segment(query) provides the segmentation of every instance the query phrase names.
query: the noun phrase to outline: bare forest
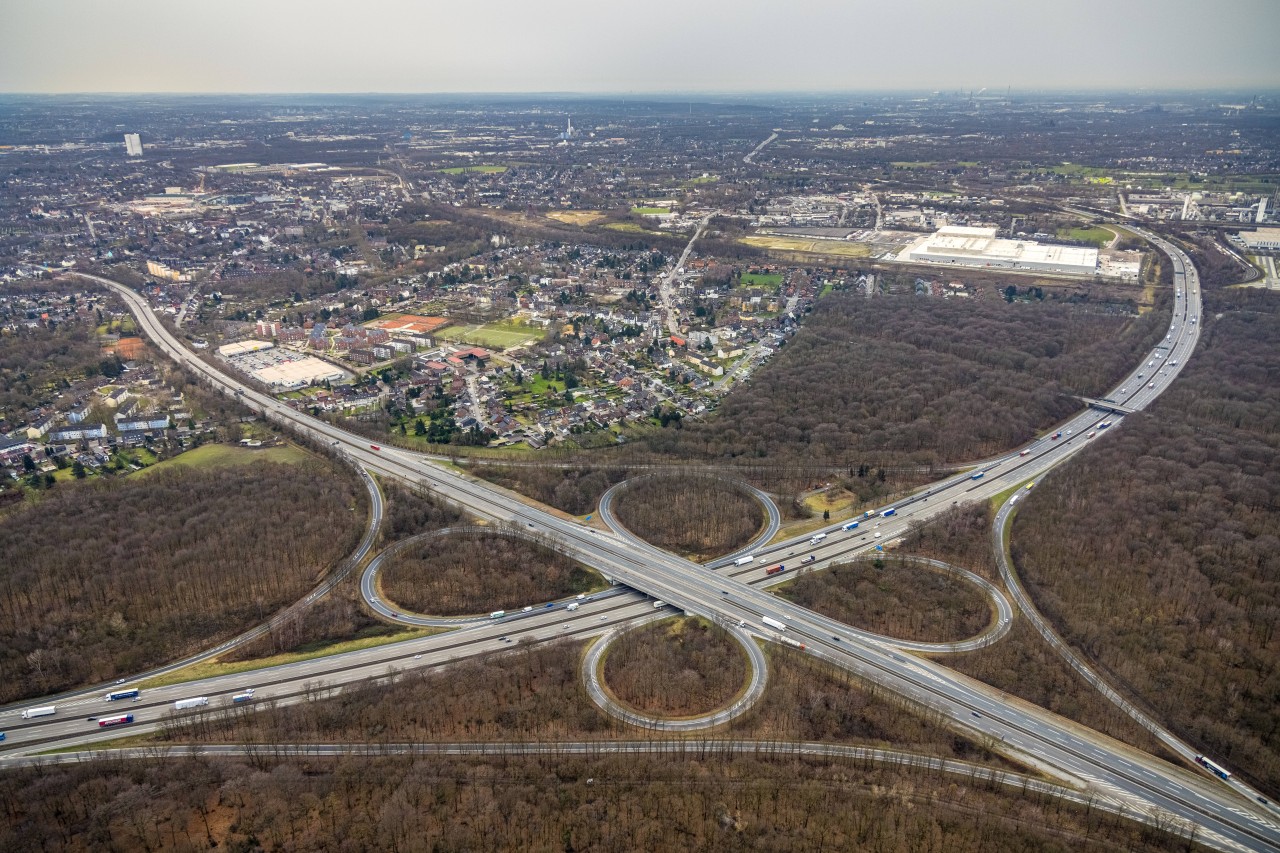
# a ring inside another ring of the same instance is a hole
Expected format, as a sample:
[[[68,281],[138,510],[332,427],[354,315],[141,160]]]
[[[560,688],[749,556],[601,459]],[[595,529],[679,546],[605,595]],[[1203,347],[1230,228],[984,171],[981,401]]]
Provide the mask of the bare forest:
[[[762,850],[782,851],[855,849],[881,853],[1092,853],[1121,849],[1141,852],[1170,850],[1171,837],[1101,813],[1050,799],[1016,795],[983,782],[928,771],[844,761],[807,760],[788,754],[729,755],[694,749],[654,755],[622,756],[499,756],[470,760],[436,756],[358,757],[316,761],[278,758],[265,751],[242,759],[108,760],[10,771],[0,776],[0,796],[8,806],[0,826],[0,848],[11,850],[338,850]]]
[[[713,559],[743,547],[763,529],[764,510],[752,494],[731,483],[693,474],[671,474],[638,479],[620,491],[614,501],[614,510],[619,521],[632,532],[658,547],[700,560]]]
[[[726,705],[745,687],[748,671],[745,653],[726,631],[701,619],[685,617],[662,620],[625,632],[610,644],[603,663],[604,682],[618,699],[645,714],[680,717],[709,713]]]
[[[104,355],[94,327],[88,321],[64,323],[53,328],[42,326],[0,336],[0,423],[6,420],[20,422],[28,410],[51,401],[71,383],[91,377],[117,377],[122,369],[120,361],[113,355]]]
[[[1088,684],[1045,642],[1026,619],[1016,612],[1009,634],[991,646],[967,653],[938,655],[936,661],[969,676],[1156,755],[1169,757],[1161,743]],[[976,505],[954,509],[908,536],[903,545],[905,551],[961,565],[1003,588],[992,552],[992,509],[988,506]]]
[[[554,464],[538,465],[503,466],[486,464],[473,466],[471,472],[503,487],[512,489],[572,515],[583,515],[594,511],[601,496],[609,487],[625,479],[629,475],[624,467],[600,468],[564,468]]]
[[[364,490],[348,475],[325,463],[162,470],[147,478],[88,482],[50,492],[39,504],[10,516],[0,530],[0,701],[10,701],[134,673],[210,645],[263,620],[296,599],[355,547],[367,518]]]
[[[919,564],[891,557],[873,562],[861,561],[832,566],[817,572],[805,572],[777,590],[786,599],[847,624],[900,639],[929,642],[945,642],[962,640],[980,633],[992,620],[992,608],[985,593],[970,583]]]
[[[653,733],[621,722],[597,709],[583,688],[579,671],[584,643],[562,641],[537,645],[523,643],[502,654],[464,660],[443,668],[406,671],[393,682],[366,683],[329,697],[316,690],[316,700],[286,707],[263,702],[250,711],[242,706],[178,717],[158,738],[171,741],[268,743],[358,740],[372,743],[519,740],[644,739]],[[759,704],[730,724],[724,736],[894,745],[942,757],[968,759],[1007,768],[1011,765],[927,716],[907,710],[891,696],[883,696],[847,672],[825,665],[789,648],[772,646],[768,685]]]
[[[971,460],[1014,447],[1081,407],[1072,395],[1101,393],[1133,364],[1141,351],[1155,343],[1168,321],[1168,310],[1153,311],[1139,317],[1121,315],[1089,305],[886,297],[873,299],[835,294],[819,302],[803,328],[753,381],[726,397],[715,417],[649,435],[644,448],[667,457],[733,462],[747,466],[766,460],[775,471],[821,464],[858,469],[941,464]]]
[[[415,612],[449,616],[480,613],[541,603],[548,600],[601,589],[606,585],[598,573],[551,549],[518,538],[488,533],[448,535],[412,545],[388,559],[379,575],[386,599]]]
[[[1031,593],[1067,639],[1178,733],[1230,769],[1246,774],[1274,793],[1280,789],[1280,577],[1280,345],[1280,302],[1265,292],[1206,293],[1201,347],[1171,389],[1144,415],[1127,417],[1113,436],[1058,470],[1030,495],[1013,528],[1013,551]]]

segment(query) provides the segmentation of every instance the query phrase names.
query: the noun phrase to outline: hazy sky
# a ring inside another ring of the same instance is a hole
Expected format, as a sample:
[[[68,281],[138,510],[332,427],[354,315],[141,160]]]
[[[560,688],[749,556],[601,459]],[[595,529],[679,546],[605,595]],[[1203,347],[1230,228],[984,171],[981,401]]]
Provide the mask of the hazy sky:
[[[0,0],[0,92],[206,92],[739,91],[1006,88],[1280,88],[1280,0],[749,0],[469,0]]]

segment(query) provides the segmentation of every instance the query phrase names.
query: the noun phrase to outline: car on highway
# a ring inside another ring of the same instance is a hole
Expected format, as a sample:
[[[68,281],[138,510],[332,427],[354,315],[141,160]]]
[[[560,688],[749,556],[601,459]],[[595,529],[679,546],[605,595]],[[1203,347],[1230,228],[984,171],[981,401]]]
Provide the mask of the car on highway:
[[[1087,438],[1092,438],[1096,436],[1096,431],[1090,431],[1087,436]]]
[[[1029,490],[1033,488],[1035,484],[1035,480],[1031,482],[1030,481],[1026,487],[1026,490]]]
[[[816,556],[810,555],[801,560],[802,564],[812,563],[816,560]]]
[[[1152,383],[1148,383],[1148,388],[1153,388],[1155,387],[1154,382],[1150,382]]]
[[[1067,429],[1065,434],[1069,436],[1073,434],[1073,430],[1071,429]]]

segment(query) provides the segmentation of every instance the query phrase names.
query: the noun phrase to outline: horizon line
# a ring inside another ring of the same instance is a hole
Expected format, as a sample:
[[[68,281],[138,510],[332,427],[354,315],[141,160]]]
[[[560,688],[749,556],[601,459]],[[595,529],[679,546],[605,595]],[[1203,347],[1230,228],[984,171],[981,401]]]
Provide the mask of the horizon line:
[[[303,97],[326,96],[449,96],[488,96],[629,97],[663,95],[748,97],[753,96],[904,94],[967,94],[971,97],[997,98],[1015,95],[1011,87],[962,87],[913,86],[824,89],[820,88],[762,89],[691,89],[547,90],[273,90],[247,91],[221,90],[115,90],[36,91],[0,90],[0,97],[120,97],[143,96],[200,97],[211,96],[286,96]],[[1266,84],[1228,84],[1209,86],[1143,86],[1127,87],[1060,86],[1020,87],[1017,94],[1049,93],[1062,94],[1206,94],[1246,90],[1264,94],[1280,94],[1280,83]]]

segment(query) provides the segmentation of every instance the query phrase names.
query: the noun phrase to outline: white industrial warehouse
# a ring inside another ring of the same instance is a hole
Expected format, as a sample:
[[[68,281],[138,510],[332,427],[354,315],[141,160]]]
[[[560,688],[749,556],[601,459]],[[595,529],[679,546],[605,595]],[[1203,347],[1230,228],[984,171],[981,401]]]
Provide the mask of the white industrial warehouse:
[[[1098,249],[1044,244],[1032,240],[998,238],[996,227],[977,227],[945,226],[935,233],[916,240],[899,253],[897,259],[903,262],[998,268],[1092,275],[1098,270]]]

